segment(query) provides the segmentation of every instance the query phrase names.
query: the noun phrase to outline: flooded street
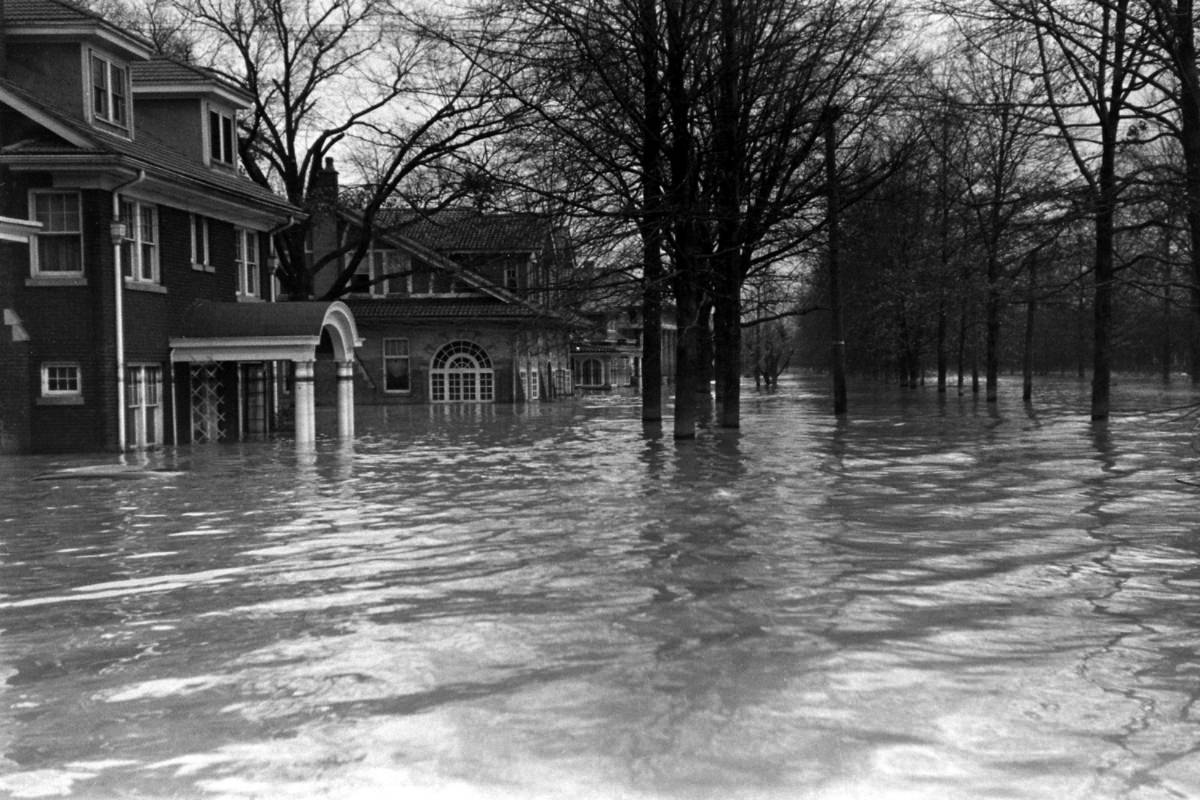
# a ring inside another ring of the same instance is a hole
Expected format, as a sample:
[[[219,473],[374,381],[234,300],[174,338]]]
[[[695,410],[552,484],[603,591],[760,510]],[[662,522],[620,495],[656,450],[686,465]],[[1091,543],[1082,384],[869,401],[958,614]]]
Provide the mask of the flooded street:
[[[796,379],[774,395],[745,394],[742,431],[704,430],[696,443],[644,436],[635,399],[593,398],[521,408],[364,410],[353,446],[322,439],[314,453],[297,454],[290,441],[184,448],[152,456],[150,476],[46,476],[64,467],[115,462],[113,456],[0,458],[0,797],[663,799],[1200,798],[1200,456],[1194,419],[1155,412],[1200,400],[1186,385],[1116,384],[1113,421],[1097,430],[1087,421],[1087,385],[1059,382],[1027,410],[1008,385],[996,412],[973,399],[865,385],[852,392],[849,420],[831,419],[825,379]]]

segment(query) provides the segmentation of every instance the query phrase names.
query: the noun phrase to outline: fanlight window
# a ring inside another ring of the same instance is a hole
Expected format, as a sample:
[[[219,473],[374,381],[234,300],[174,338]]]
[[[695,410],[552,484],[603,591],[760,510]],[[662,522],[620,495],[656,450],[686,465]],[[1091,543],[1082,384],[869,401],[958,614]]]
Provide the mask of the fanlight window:
[[[455,341],[441,348],[435,355],[431,363],[430,374],[430,401],[443,403],[464,402],[492,402],[494,398],[494,373],[491,360],[486,351],[474,343],[466,341]]]

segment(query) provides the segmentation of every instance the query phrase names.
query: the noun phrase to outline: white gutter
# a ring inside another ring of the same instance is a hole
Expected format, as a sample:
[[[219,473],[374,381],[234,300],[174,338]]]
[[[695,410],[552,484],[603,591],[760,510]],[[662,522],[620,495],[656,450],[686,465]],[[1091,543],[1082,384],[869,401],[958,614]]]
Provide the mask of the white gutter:
[[[137,175],[130,180],[114,187],[112,191],[112,225],[110,229],[114,258],[116,357],[118,450],[125,451],[126,417],[124,331],[124,312],[123,305],[124,283],[121,255],[121,238],[111,234],[113,229],[120,220],[120,192],[145,180],[146,176],[145,170],[138,170]],[[176,410],[172,408],[173,416]]]

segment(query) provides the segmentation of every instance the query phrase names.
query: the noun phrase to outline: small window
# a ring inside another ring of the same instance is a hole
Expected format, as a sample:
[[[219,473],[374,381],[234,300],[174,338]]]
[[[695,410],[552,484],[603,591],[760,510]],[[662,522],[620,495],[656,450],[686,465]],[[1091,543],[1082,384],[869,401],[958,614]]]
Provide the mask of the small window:
[[[209,226],[209,220],[201,215],[191,214],[191,261],[194,269],[212,271],[213,268],[210,259]]]
[[[159,283],[158,207],[136,201],[121,201],[121,217],[126,226],[126,237],[122,243],[121,252],[123,274],[127,281],[139,283]]]
[[[235,259],[237,270],[237,295],[244,297],[261,298],[261,287],[259,237],[257,232],[239,228],[235,228]]]
[[[122,128],[128,128],[128,74],[125,68],[94,52],[91,57],[92,109],[93,118]]]
[[[516,292],[519,288],[519,278],[518,267],[514,264],[510,264],[505,267],[504,272],[504,288]]]
[[[39,192],[31,193],[30,204],[33,219],[41,223],[43,227],[37,234],[37,245],[31,249],[33,276],[81,276],[83,271],[82,256],[82,235],[80,197],[77,192]]]
[[[384,389],[388,392],[407,392],[411,391],[410,371],[409,340],[402,338],[388,338],[383,340]]]
[[[232,166],[234,162],[236,147],[235,129],[234,118],[230,115],[214,109],[209,109],[209,154],[212,161]]]
[[[50,363],[42,365],[41,372],[41,394],[46,397],[74,397],[81,395],[81,374],[79,365],[75,363]]]

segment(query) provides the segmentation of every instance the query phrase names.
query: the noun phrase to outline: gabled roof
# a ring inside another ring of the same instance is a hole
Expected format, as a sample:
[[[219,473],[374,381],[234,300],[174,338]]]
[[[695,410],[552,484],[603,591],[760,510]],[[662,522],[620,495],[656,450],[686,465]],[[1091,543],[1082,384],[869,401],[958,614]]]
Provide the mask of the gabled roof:
[[[529,213],[499,213],[485,212],[472,208],[451,208],[425,214],[397,210],[380,212],[379,226],[400,233],[433,249],[447,253],[533,253],[543,249],[550,235],[551,225],[544,217]]]
[[[153,141],[129,140],[92,127],[82,120],[60,112],[9,81],[0,79],[0,104],[7,105],[36,122],[54,136],[28,139],[0,148],[0,163],[41,168],[70,167],[119,167],[141,170],[186,189],[219,194],[235,202],[252,204],[278,215],[302,215],[301,210],[250,180],[232,173],[211,169]]]
[[[154,51],[154,45],[149,39],[114,23],[88,9],[67,0],[3,0],[3,16],[7,35],[16,38],[27,35],[78,36],[92,36],[123,47],[128,53],[146,58]]]

